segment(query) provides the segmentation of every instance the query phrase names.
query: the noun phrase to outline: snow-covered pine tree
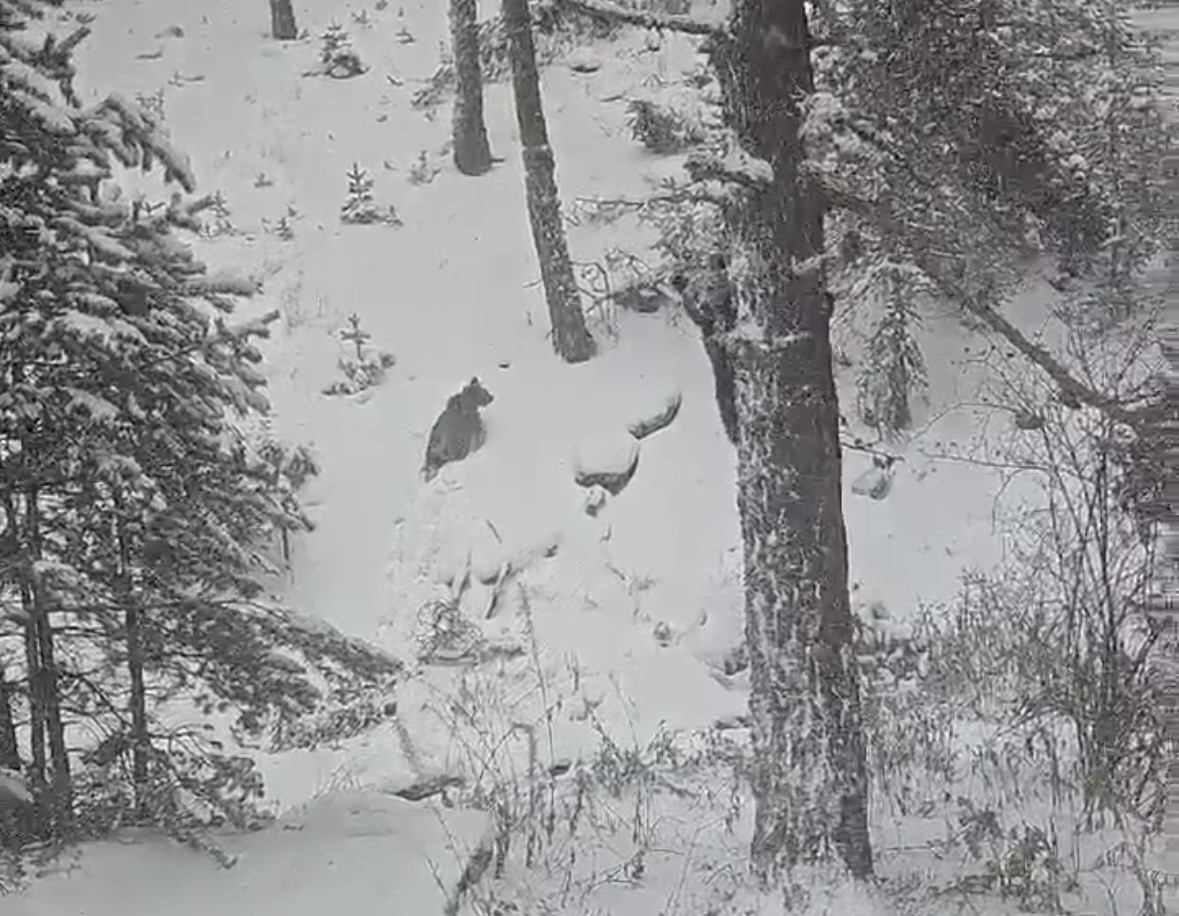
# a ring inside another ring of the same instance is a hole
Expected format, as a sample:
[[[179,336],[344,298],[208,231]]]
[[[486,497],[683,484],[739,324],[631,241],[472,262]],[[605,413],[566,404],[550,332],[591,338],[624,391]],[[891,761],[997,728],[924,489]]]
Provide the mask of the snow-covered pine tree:
[[[347,198],[341,208],[341,221],[347,224],[366,225],[380,223],[399,226],[401,221],[393,207],[381,208],[376,205],[373,195],[374,180],[369,172],[355,162],[347,174],[348,181]]]
[[[890,439],[909,427],[912,421],[912,397],[923,388],[926,380],[924,360],[915,333],[921,322],[918,298],[928,281],[911,265],[893,260],[886,255],[878,258],[866,269],[850,295],[856,302],[871,302],[875,308],[857,380],[857,400],[861,420]]]
[[[523,158],[528,215],[551,323],[551,339],[555,351],[565,362],[576,363],[591,359],[596,345],[586,325],[580,294],[569,255],[555,175],[555,163],[543,107],[532,21],[527,0],[504,0],[501,16],[509,39],[514,100]]]
[[[162,706],[173,724],[187,701],[205,713],[226,713],[244,741],[263,738],[269,723],[391,681],[397,665],[381,653],[282,611],[255,604],[266,556],[258,541],[276,525],[302,524],[301,511],[263,458],[251,454],[237,421],[267,410],[256,344],[274,316],[234,327],[228,321],[236,297],[254,292],[251,281],[209,274],[179,236],[200,229],[196,214],[209,201],[128,202],[108,193],[120,167],[153,169],[192,192],[192,172],[151,117],[118,95],[83,107],[70,90],[69,50],[84,34],[59,42],[23,28],[31,3],[0,0],[0,289],[0,479],[11,559],[2,572],[4,618],[18,620],[23,650],[19,703],[26,704],[25,764],[37,802],[40,834],[109,828],[132,816],[156,821],[188,840],[200,816],[243,816],[262,788],[250,759],[219,746],[202,724],[163,727]],[[67,730],[80,720],[106,737],[79,758],[68,752]]]
[[[321,56],[322,72],[329,76],[339,79],[347,79],[364,73],[366,69],[352,46],[351,38],[339,23],[331,23],[321,36]]]
[[[957,304],[978,309],[995,304],[1005,290],[1022,279],[1030,259],[1047,255],[1067,274],[1129,275],[1153,256],[1167,231],[1161,203],[1168,134],[1159,97],[1160,73],[1156,52],[1129,23],[1118,2],[1095,4],[1072,0],[936,0],[931,4],[906,1],[883,5],[864,0],[820,4],[815,33],[825,40],[815,52],[817,91],[809,103],[808,137],[812,171],[840,215],[870,240],[887,236]]]

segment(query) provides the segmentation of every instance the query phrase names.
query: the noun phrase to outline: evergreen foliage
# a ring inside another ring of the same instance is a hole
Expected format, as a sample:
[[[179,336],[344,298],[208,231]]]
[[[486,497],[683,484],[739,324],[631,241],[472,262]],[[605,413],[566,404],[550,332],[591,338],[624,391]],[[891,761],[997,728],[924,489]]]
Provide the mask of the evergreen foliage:
[[[35,805],[22,827],[23,838],[101,833],[127,821],[155,823],[198,845],[203,823],[249,823],[264,792],[252,759],[243,750],[284,723],[391,683],[397,665],[380,653],[262,602],[260,576],[271,568],[264,545],[268,533],[310,527],[294,493],[308,461],[276,461],[273,443],[260,454],[243,430],[268,411],[258,343],[277,314],[233,324],[235,300],[259,289],[251,279],[209,273],[182,239],[201,230],[198,214],[215,199],[190,200],[196,184],[187,159],[173,148],[157,117],[119,95],[83,106],[72,91],[69,55],[86,30],[61,41],[42,34],[36,13],[46,4],[0,0],[0,342],[0,495],[5,523],[0,581],[0,657],[7,675],[0,721],[22,722],[6,755],[25,772]],[[129,167],[155,173],[179,188],[168,201],[126,200],[116,190],[120,173]]]

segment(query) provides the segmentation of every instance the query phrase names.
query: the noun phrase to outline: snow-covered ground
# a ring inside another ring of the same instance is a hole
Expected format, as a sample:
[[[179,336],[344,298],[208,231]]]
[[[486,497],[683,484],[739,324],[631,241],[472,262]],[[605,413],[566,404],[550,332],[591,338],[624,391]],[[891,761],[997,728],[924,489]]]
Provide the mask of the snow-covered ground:
[[[282,310],[267,352],[276,434],[313,447],[323,469],[306,492],[316,531],[295,543],[292,570],[272,587],[282,601],[382,646],[411,664],[398,696],[399,723],[342,746],[264,759],[270,797],[297,819],[225,844],[241,861],[226,873],[190,852],[129,839],[84,848],[76,863],[0,905],[11,916],[355,911],[432,915],[486,827],[484,818],[403,802],[386,794],[425,775],[497,765],[524,766],[530,733],[542,765],[600,753],[605,736],[623,747],[646,747],[669,731],[702,729],[744,711],[743,684],[720,674],[721,659],[740,640],[739,533],[734,498],[734,457],[720,427],[707,360],[690,323],[666,314],[596,316],[602,355],[574,368],[554,358],[525,211],[518,142],[508,86],[490,85],[486,104],[492,147],[505,161],[483,178],[459,176],[447,156],[449,105],[430,118],[410,106],[412,91],[435,69],[447,33],[443,0],[365,4],[341,0],[296,5],[300,24],[313,38],[288,44],[272,42],[264,0],[107,0],[66,6],[95,17],[78,59],[83,95],[159,93],[176,144],[191,156],[203,192],[222,192],[236,232],[200,244],[212,266],[242,266],[266,277],[265,291],[247,311]],[[1003,461],[1011,421],[984,406],[980,380],[1000,354],[948,316],[923,328],[933,402],[924,404],[886,500],[872,500],[853,485],[872,465],[869,455],[848,451],[845,495],[856,602],[882,605],[899,621],[956,594],[962,572],[1003,558],[1003,510],[1031,496]],[[632,34],[594,51],[601,67],[589,75],[557,62],[544,73],[544,90],[563,199],[639,197],[670,166],[633,143],[625,126],[625,98],[668,91],[699,61],[686,41]],[[416,665],[420,609],[470,569],[476,581],[462,603],[472,617],[484,617],[496,575],[509,564],[516,571],[483,633],[491,660],[476,669]],[[426,485],[419,476],[427,433],[444,401],[474,375],[492,392],[486,447]],[[642,441],[634,480],[592,517],[573,475],[580,459],[613,459],[631,442],[626,425],[678,395],[683,405],[673,423]],[[385,384],[357,398],[324,397],[345,346],[338,337],[351,314],[396,361]],[[341,226],[339,212],[353,162],[374,175],[377,203],[395,205],[405,226]],[[333,21],[345,25],[370,71],[350,81],[307,76],[319,57],[319,34]],[[583,221],[569,229],[574,260],[595,262],[613,245],[642,255],[649,235]],[[697,912],[665,886],[653,894],[622,882],[595,904],[619,913]],[[684,824],[678,835],[723,859],[723,829]],[[1027,328],[1038,328],[1045,290],[1035,286],[1010,311]],[[411,181],[421,156],[440,169],[431,181]],[[288,241],[270,231],[284,215],[294,232]],[[838,323],[846,333],[855,319],[847,305]]]

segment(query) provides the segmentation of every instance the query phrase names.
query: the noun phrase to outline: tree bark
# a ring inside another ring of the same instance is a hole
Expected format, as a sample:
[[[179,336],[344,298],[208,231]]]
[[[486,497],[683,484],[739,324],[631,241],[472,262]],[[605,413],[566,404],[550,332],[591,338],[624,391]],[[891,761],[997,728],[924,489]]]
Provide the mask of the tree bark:
[[[132,775],[135,791],[136,814],[142,818],[147,818],[149,806],[149,773],[150,739],[148,724],[140,610],[132,597],[126,605],[124,614],[126,633],[127,662],[130,679],[130,696],[129,701],[132,732]]]
[[[71,769],[66,741],[50,608],[34,564],[42,555],[40,507],[40,493],[31,487],[26,494],[26,532],[31,560],[24,570],[30,602],[28,606],[35,636],[40,698],[43,707],[45,735],[48,745],[50,770],[50,826],[54,836],[65,837],[71,828],[73,808]]]
[[[756,186],[745,200],[726,214],[733,249],[732,272],[736,285],[737,323],[725,340],[733,355],[738,419],[739,503],[743,536],[747,640],[751,667],[751,713],[756,811],[751,854],[754,871],[764,882],[778,882],[797,865],[828,864],[838,856],[854,878],[868,878],[874,871],[867,822],[868,784],[853,623],[848,590],[847,548],[842,499],[838,401],[833,374],[826,278],[817,261],[824,248],[822,197],[799,174],[803,158],[799,101],[813,91],[804,0],[737,0],[729,38],[713,45],[729,120],[745,152],[769,164],[773,175],[762,184],[747,178],[741,183]]]
[[[450,0],[450,22],[456,81],[456,91],[452,119],[452,133],[455,165],[462,174],[472,176],[484,175],[492,166],[492,157],[484,119],[483,84],[480,62],[476,0]]]
[[[298,29],[292,5],[292,0],[269,0],[272,28],[272,37],[277,40],[289,41],[298,39]]]
[[[736,404],[734,366],[729,347],[714,339],[704,338],[704,347],[712,368],[716,401],[723,430],[731,445],[737,445],[739,431]]]
[[[20,753],[13,710],[14,685],[8,678],[2,663],[0,663],[0,768],[4,768],[20,773],[23,769],[23,763]]]
[[[6,769],[17,774],[23,774],[23,762],[20,753],[13,710],[14,684],[8,680],[7,673],[0,662],[0,769]],[[19,848],[26,839],[27,818],[31,812],[24,806],[0,796],[0,848]]]
[[[141,613],[135,594],[126,528],[122,517],[117,522],[117,541],[119,556],[116,589],[124,614],[125,641],[130,688],[129,697],[129,712],[131,723],[132,780],[134,787],[136,815],[145,821],[149,814],[149,763],[151,744],[148,723]],[[116,508],[122,516],[123,502],[116,497]]]
[[[528,0],[504,0],[502,13],[509,40],[516,113],[523,153],[528,212],[551,321],[553,346],[557,354],[567,362],[577,363],[592,358],[595,344],[587,328],[565,236],[555,175],[555,165],[544,116]]]

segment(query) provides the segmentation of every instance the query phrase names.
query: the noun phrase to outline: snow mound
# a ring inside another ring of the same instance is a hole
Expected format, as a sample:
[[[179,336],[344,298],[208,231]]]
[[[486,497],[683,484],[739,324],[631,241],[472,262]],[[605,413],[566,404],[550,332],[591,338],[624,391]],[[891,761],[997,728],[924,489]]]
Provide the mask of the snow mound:
[[[875,465],[855,477],[850,486],[851,492],[857,495],[866,496],[877,501],[885,499],[891,491],[894,478],[894,471],[892,467],[884,468]]]
[[[653,397],[650,404],[641,403],[636,410],[635,417],[627,423],[628,430],[633,437],[640,440],[669,426],[678,416],[682,403],[682,392],[676,389],[662,393],[656,401]]]
[[[453,888],[469,857],[486,833],[487,823],[483,815],[435,808],[384,796],[348,793],[321,798],[267,830],[223,840],[223,848],[237,859],[234,867],[223,871],[208,856],[167,841],[132,836],[85,846],[69,869],[39,881],[26,895],[5,900],[5,916],[86,916],[98,913],[118,913],[122,916],[209,916],[252,916],[273,912],[291,916],[319,916],[331,912],[401,912],[424,916],[442,915],[447,897],[441,887]]]
[[[600,486],[616,497],[630,482],[637,468],[640,452],[639,444],[631,434],[621,429],[610,429],[586,437],[575,446],[573,464],[576,483],[584,487]]]

